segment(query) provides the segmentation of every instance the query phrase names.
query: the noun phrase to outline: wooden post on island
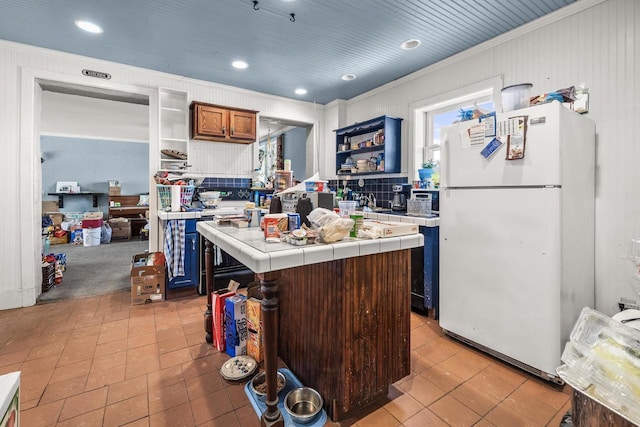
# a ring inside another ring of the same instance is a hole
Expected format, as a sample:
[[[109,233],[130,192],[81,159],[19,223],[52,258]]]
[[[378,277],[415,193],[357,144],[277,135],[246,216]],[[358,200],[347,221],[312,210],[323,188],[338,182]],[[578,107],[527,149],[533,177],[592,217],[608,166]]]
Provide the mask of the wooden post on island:
[[[267,409],[261,418],[261,426],[268,427],[284,427],[284,421],[281,413],[278,407],[277,382],[278,346],[278,298],[277,300],[278,288],[277,281],[280,276],[280,271],[257,274],[260,281],[263,297],[261,305],[262,309],[263,326],[264,352],[266,383],[267,392],[266,401]]]
[[[207,239],[205,239],[205,277],[206,275],[205,284],[206,284],[205,289],[207,296],[207,309],[204,314],[204,328],[206,333],[205,338],[207,343],[213,343],[213,328],[212,321],[213,317],[212,308],[212,298],[211,294],[213,291],[214,286],[213,257],[213,243]]]

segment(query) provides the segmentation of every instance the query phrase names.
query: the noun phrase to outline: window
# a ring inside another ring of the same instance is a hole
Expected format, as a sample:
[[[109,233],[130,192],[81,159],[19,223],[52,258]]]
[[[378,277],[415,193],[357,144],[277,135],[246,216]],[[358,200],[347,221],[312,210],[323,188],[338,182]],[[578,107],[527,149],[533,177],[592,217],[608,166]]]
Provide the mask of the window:
[[[460,110],[473,110],[478,109],[484,112],[493,112],[502,107],[494,104],[494,99],[500,99],[499,91],[502,86],[502,78],[496,78],[429,99],[420,102],[413,105],[415,114],[415,141],[413,162],[414,166],[413,171],[409,175],[411,179],[418,179],[418,170],[424,161],[431,159],[440,161],[440,132],[442,127],[450,125],[460,120]]]

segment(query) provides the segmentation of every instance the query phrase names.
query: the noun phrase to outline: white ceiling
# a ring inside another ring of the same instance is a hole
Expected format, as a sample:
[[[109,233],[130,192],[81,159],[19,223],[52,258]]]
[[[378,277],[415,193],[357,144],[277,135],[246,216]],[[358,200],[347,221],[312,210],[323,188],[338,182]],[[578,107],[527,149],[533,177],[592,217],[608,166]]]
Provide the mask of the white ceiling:
[[[256,11],[252,0],[0,0],[0,39],[24,43],[281,96],[312,101],[324,104],[335,99],[348,99],[425,67],[572,3],[577,0],[259,0]],[[74,20],[88,19],[103,27],[104,33],[96,35],[83,32],[74,26]],[[417,49],[406,51],[399,48],[402,42],[413,37],[423,41]],[[249,69],[234,70],[229,64],[237,58],[249,62]],[[349,83],[339,79],[346,72],[358,77]],[[307,95],[295,95],[294,90],[299,87],[307,89]]]

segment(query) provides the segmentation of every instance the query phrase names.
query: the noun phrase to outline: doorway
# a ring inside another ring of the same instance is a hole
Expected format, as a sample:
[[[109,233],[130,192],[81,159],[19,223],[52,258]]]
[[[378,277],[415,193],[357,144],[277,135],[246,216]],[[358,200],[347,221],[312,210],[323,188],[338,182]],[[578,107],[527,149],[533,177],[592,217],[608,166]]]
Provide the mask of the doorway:
[[[40,157],[41,151],[40,141],[42,98],[43,91],[49,90],[51,85],[59,87],[73,87],[81,92],[83,96],[105,99],[112,97],[123,97],[124,99],[145,98],[146,102],[149,154],[145,160],[146,164],[151,165],[158,161],[151,153],[157,150],[157,116],[150,112],[157,110],[157,92],[151,89],[109,82],[98,82],[94,85],[88,85],[85,78],[60,74],[41,70],[23,69],[21,89],[21,166],[25,178],[21,182],[20,210],[25,221],[21,224],[21,231],[24,236],[33,236],[24,240],[21,246],[22,258],[22,284],[23,306],[34,305],[41,292],[42,276],[41,266],[42,242],[40,221],[43,189]],[[155,250],[153,243],[158,230],[152,222],[149,242],[145,242],[146,247]],[[153,209],[155,209],[155,191],[152,191]],[[124,271],[129,270],[127,264]]]
[[[148,241],[139,241],[139,233],[133,233],[129,240],[114,240],[110,243],[103,239],[100,246],[97,238],[84,242],[82,216],[84,212],[100,212],[106,222],[109,218],[109,202],[111,198],[107,189],[109,179],[117,179],[125,195],[149,194],[148,97],[128,97],[119,93],[91,92],[73,85],[59,85],[43,83],[40,133],[42,192],[43,205],[51,206],[60,200],[64,203],[59,209],[66,217],[61,227],[67,234],[61,238],[49,239],[57,244],[73,235],[69,243],[50,245],[49,254],[64,254],[64,259],[59,260],[66,265],[62,280],[40,295],[38,303],[108,293],[129,288],[128,272],[132,256],[148,249]],[[57,182],[76,182],[87,195],[63,196],[55,195]],[[109,232],[105,227],[102,231],[105,235]],[[95,277],[100,277],[100,282],[96,284]]]
[[[261,179],[266,180],[268,176],[273,176],[276,169],[283,169],[284,158],[290,160],[294,179],[300,181],[309,177],[314,170],[315,151],[314,147],[313,124],[300,122],[279,118],[261,116],[259,120],[258,157],[258,163],[256,168],[260,170]]]

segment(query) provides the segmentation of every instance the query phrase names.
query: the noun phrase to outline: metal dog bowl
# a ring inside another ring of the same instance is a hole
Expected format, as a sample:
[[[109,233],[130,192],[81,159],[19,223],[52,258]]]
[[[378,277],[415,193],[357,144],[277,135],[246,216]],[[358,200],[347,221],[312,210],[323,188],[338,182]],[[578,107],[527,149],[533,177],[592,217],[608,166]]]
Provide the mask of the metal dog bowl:
[[[318,415],[321,411],[323,406],[323,399],[317,391],[308,387],[301,387],[291,390],[286,396],[284,402],[285,409],[294,422],[306,424],[312,422]]]
[[[264,371],[263,371],[253,377],[250,383],[250,388],[255,394],[258,399],[262,401],[266,401],[266,375]],[[283,389],[286,384],[286,378],[283,373],[277,370],[277,382],[279,383],[277,389],[277,394]]]

